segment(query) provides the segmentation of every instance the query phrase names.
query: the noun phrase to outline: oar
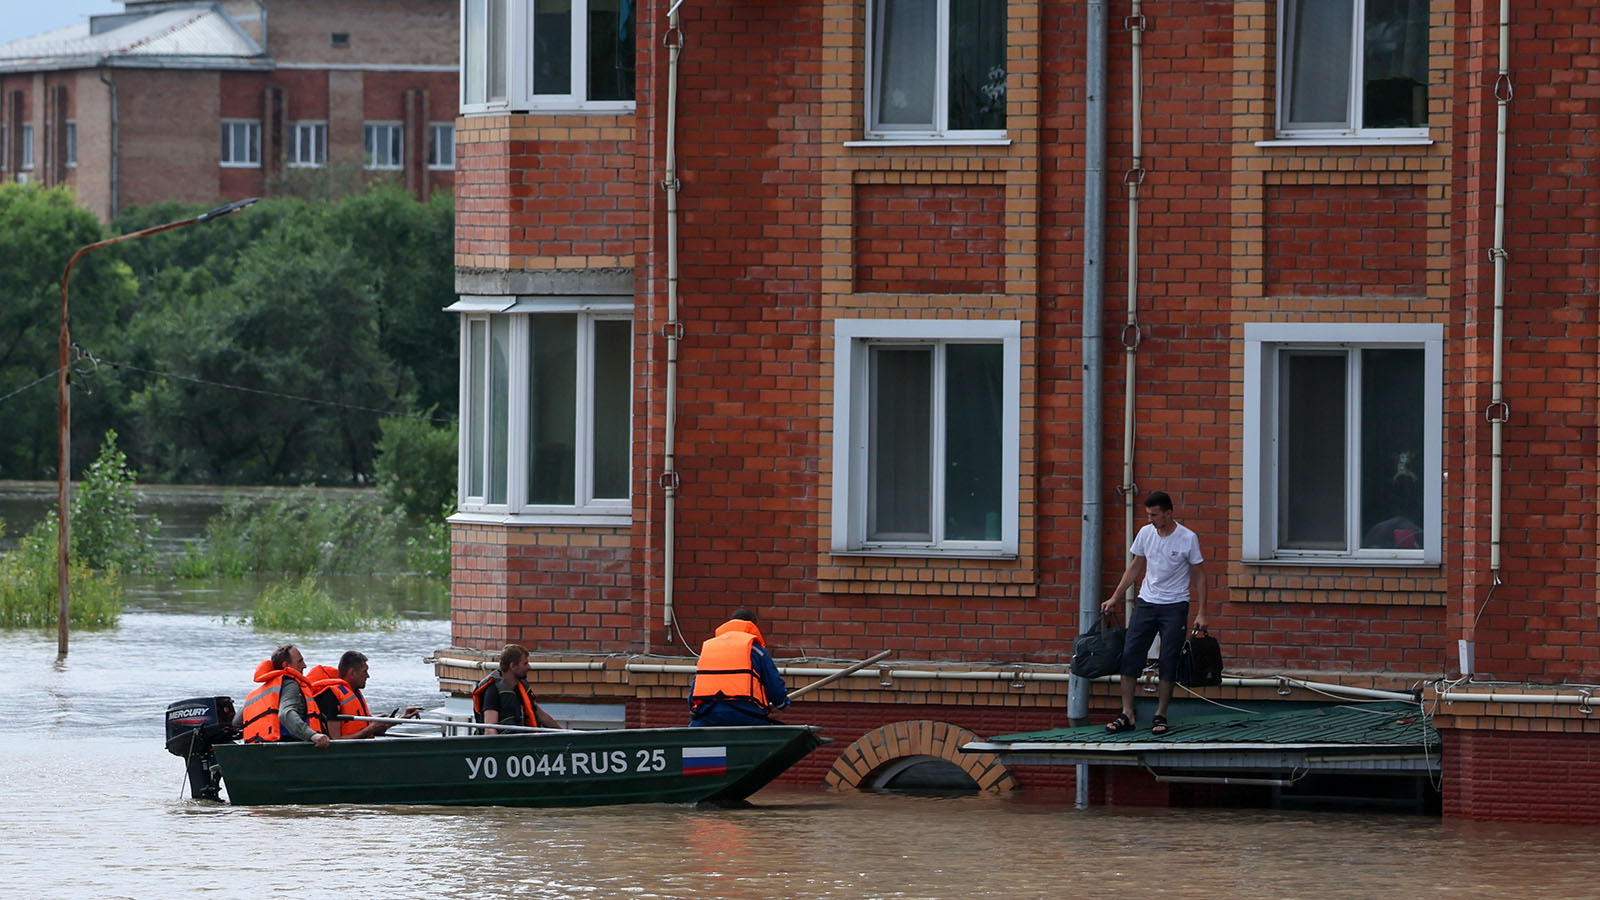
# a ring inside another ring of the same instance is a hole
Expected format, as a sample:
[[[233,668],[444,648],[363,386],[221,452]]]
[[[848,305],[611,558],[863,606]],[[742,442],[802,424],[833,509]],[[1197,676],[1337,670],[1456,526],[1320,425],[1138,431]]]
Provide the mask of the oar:
[[[573,733],[578,729],[567,729],[521,726],[416,718],[404,718],[381,716],[366,716],[338,715],[339,720],[350,721],[375,722],[398,724],[431,724],[435,725],[486,730],[491,729],[502,732],[513,733]]]
[[[847,668],[831,674],[811,683],[798,688],[787,695],[791,701],[795,698],[812,690],[825,686],[850,675],[867,666],[883,659],[891,654],[893,650],[885,650]]]

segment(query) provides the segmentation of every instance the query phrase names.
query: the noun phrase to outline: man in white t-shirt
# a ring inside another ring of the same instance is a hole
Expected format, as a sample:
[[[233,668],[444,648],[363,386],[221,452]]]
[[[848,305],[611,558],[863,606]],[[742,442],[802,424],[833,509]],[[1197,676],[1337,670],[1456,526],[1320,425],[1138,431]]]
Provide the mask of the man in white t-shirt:
[[[1139,531],[1130,550],[1133,557],[1110,598],[1102,604],[1102,614],[1111,612],[1133,580],[1142,576],[1138,597],[1126,631],[1121,674],[1121,713],[1106,727],[1109,732],[1131,731],[1137,723],[1133,705],[1137,678],[1141,674],[1150,645],[1158,634],[1161,639],[1158,666],[1158,706],[1152,721],[1151,734],[1164,735],[1169,729],[1166,714],[1176,678],[1179,653],[1188,629],[1191,587],[1194,595],[1195,629],[1205,627],[1206,580],[1202,566],[1204,561],[1196,534],[1175,520],[1170,496],[1157,490],[1146,497],[1145,506],[1150,522]]]

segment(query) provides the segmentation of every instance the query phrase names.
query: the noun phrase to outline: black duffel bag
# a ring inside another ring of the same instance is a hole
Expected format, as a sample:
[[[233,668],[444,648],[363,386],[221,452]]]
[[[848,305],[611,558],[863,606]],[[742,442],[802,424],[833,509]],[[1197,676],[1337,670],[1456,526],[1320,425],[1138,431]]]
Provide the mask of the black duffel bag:
[[[1106,619],[1102,617],[1093,628],[1077,637],[1074,642],[1070,666],[1071,673],[1084,678],[1095,678],[1120,673],[1121,662],[1126,629],[1122,627],[1108,627]]]
[[[1198,627],[1188,637],[1180,650],[1177,668],[1177,683],[1187,687],[1217,686],[1221,684],[1223,665],[1219,642],[1208,634],[1206,628]]]

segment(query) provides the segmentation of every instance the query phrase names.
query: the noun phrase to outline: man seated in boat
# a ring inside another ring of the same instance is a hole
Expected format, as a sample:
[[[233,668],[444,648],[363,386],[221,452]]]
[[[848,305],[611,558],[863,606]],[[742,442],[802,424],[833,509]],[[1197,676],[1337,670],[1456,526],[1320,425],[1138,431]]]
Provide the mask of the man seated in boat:
[[[271,657],[258,665],[254,679],[259,686],[248,695],[241,714],[244,743],[257,743],[287,741],[306,741],[321,749],[331,745],[328,735],[314,731],[307,720],[307,697],[314,693],[310,681],[302,674],[305,664],[301,651],[291,643],[275,648]]]
[[[305,674],[312,685],[312,703],[309,708],[312,727],[333,740],[365,739],[385,734],[395,724],[388,722],[367,722],[344,717],[372,717],[371,712],[362,692],[369,678],[369,664],[367,655],[355,650],[348,650],[341,657],[336,669],[321,664]],[[420,714],[420,706],[407,706],[402,718],[417,718]]]
[[[536,703],[526,683],[526,677],[531,669],[528,651],[519,644],[508,644],[502,652],[498,669],[478,683],[472,693],[475,721],[489,725],[530,726],[549,728],[560,728],[559,722]],[[485,729],[486,734],[500,733],[495,729]]]
[[[741,606],[702,646],[689,701],[691,706],[691,726],[750,725],[778,725],[769,715],[770,710],[786,707],[789,701],[786,685],[765,646],[753,612]]]

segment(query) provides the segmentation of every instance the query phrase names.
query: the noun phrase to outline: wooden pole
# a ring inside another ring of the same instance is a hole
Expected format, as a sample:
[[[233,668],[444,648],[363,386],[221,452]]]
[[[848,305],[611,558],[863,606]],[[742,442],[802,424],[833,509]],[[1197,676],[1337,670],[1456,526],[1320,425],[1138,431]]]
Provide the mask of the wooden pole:
[[[885,650],[847,668],[831,674],[811,683],[790,692],[788,696],[791,701],[795,698],[817,688],[824,686],[855,673],[865,667],[883,659],[891,654],[893,650]]]

